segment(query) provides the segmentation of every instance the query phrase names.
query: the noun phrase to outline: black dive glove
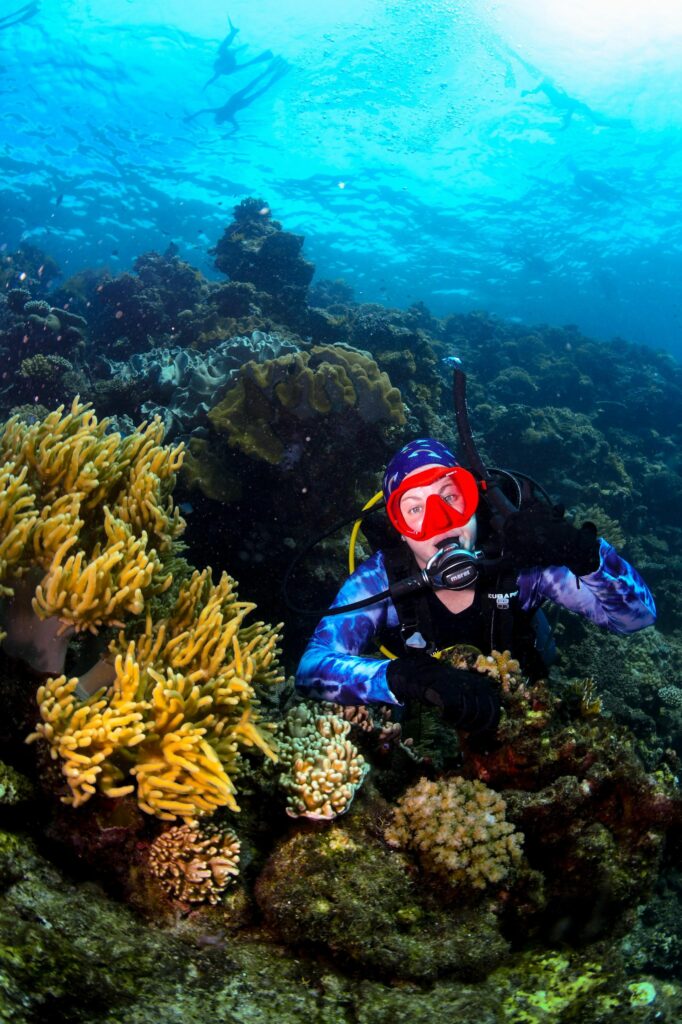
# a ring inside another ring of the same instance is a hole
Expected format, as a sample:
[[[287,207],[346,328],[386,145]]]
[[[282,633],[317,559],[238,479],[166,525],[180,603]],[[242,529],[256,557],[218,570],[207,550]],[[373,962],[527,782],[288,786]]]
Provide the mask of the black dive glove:
[[[552,507],[540,502],[535,502],[509,515],[503,526],[503,554],[517,569],[542,568],[553,565],[565,566],[577,576],[583,576],[595,571],[600,565],[599,542],[594,524],[587,522],[578,529],[563,519],[563,509],[559,506]]]
[[[455,727],[471,733],[491,732],[497,727],[500,715],[500,705],[499,698],[487,677],[480,673],[453,668],[425,654],[415,654],[396,658],[390,662],[387,671],[388,686],[399,701],[413,700],[442,709],[446,720]]]

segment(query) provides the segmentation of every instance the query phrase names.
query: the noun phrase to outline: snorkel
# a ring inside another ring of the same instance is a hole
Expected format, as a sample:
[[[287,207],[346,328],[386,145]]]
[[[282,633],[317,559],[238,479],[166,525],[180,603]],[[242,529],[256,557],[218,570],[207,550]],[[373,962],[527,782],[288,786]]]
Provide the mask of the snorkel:
[[[449,357],[448,361],[454,366],[452,390],[456,424],[460,442],[468,460],[468,469],[476,480],[481,498],[487,505],[491,514],[491,527],[496,533],[500,533],[508,516],[517,510],[498,485],[492,480],[491,475],[484,465],[477,449],[470,426],[466,398],[466,376],[459,357]]]

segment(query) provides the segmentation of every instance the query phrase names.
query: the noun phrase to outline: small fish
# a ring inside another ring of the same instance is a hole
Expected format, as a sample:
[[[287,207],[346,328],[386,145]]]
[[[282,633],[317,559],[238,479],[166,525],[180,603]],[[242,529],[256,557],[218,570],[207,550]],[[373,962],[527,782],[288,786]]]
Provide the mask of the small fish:
[[[64,195],[65,194],[61,193],[57,196],[56,200],[56,204],[57,206],[61,205],[62,202],[64,198]]]
[[[189,515],[194,511],[193,506],[190,502],[184,502],[180,503],[178,507],[182,515]]]

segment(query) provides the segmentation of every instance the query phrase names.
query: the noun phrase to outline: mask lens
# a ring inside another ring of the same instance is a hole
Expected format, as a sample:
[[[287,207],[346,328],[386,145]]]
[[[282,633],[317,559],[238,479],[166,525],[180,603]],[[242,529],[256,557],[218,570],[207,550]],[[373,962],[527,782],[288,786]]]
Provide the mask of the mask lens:
[[[435,467],[420,473],[416,473],[405,480],[390,497],[387,506],[387,513],[394,527],[404,536],[417,540],[427,540],[440,533],[465,525],[475,513],[478,503],[478,489],[474,478],[470,472],[458,466],[444,471],[442,467]],[[426,499],[423,519],[418,529],[411,528],[405,520],[400,507],[403,496],[413,489],[427,486],[445,477],[450,477],[458,488],[462,499],[461,508],[455,508],[445,502],[440,495],[432,494]]]

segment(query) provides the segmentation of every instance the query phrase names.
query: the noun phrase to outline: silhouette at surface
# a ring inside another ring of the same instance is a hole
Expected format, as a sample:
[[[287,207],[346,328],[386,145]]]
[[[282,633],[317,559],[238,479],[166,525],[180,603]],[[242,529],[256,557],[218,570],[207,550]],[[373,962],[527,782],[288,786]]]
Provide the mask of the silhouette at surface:
[[[26,21],[39,11],[39,3],[35,0],[31,1],[15,11],[0,17],[0,30],[10,27],[21,22]]]
[[[268,67],[243,87],[232,94],[224,104],[217,107],[203,108],[185,117],[183,122],[188,123],[204,113],[212,113],[216,124],[230,123],[232,127],[231,133],[239,129],[239,124],[236,118],[236,114],[249,106],[269,89],[290,70],[290,65],[281,56],[273,59]]]
[[[203,88],[205,89],[223,76],[228,76],[245,68],[271,59],[273,55],[272,50],[264,50],[258,55],[241,63],[237,63],[237,54],[246,49],[246,44],[236,47],[232,46],[236,36],[240,30],[236,28],[228,16],[229,32],[219,47],[217,56],[214,62],[212,77],[206,82]]]

